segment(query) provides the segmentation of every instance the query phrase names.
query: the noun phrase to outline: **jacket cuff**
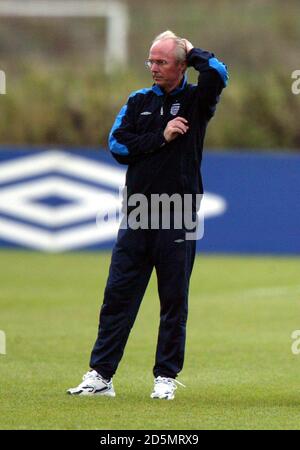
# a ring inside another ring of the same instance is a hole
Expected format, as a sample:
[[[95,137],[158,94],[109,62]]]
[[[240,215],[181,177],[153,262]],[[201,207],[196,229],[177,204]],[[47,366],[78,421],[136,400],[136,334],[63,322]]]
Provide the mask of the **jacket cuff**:
[[[194,66],[197,63],[207,63],[210,58],[214,56],[214,54],[204,50],[197,48],[193,47],[195,48],[191,49],[187,55],[187,63],[188,67]]]
[[[159,148],[163,147],[164,146],[168,143],[167,142],[164,136],[164,130],[160,130],[159,137]]]

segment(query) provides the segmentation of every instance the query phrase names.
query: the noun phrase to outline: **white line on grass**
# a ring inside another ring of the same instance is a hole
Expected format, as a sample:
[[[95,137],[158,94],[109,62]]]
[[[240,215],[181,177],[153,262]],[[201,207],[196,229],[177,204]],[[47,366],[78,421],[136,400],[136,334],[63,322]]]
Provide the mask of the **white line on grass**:
[[[300,295],[300,285],[287,285],[285,286],[266,286],[257,288],[253,288],[249,289],[225,291],[216,293],[203,293],[203,295],[211,297],[220,297],[241,298],[243,299],[256,298],[277,297],[288,296],[288,297]]]

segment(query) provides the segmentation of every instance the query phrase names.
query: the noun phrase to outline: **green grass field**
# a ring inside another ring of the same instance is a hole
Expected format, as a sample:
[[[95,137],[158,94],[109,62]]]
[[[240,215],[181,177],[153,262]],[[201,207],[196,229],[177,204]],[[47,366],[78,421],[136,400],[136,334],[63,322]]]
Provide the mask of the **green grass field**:
[[[291,353],[291,331],[300,328],[299,302],[300,290],[300,259],[290,258],[197,256],[190,291],[190,306],[185,365],[178,379],[186,384],[186,388],[178,387],[174,401],[155,401],[150,398],[153,380],[152,374],[158,326],[159,310],[155,278],[152,278],[117,374],[114,379],[116,398],[74,398],[64,394],[67,388],[77,385],[88,366],[90,351],[96,336],[99,310],[111,255],[100,253],[91,254],[83,253],[48,255],[35,253],[2,251],[0,255],[0,329],[6,333],[7,344],[6,355],[0,355],[0,429],[164,429],[168,430],[235,429],[300,429],[300,357]]]

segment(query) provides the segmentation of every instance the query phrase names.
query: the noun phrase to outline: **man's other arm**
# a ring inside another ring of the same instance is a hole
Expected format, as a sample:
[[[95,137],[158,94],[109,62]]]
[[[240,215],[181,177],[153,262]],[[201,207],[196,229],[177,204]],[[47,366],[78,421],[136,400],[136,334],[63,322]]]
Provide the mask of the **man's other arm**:
[[[134,96],[130,96],[126,105],[122,107],[114,123],[109,136],[109,148],[113,156],[119,163],[128,165],[144,157],[148,154],[155,152],[165,145],[166,141],[164,137],[164,128],[138,135],[136,131],[135,120],[135,100]]]

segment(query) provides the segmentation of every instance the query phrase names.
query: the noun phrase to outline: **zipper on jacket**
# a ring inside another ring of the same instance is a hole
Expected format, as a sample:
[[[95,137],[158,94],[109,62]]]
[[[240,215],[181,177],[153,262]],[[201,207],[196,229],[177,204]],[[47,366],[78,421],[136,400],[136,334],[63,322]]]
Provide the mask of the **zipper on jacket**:
[[[169,97],[168,95],[164,95],[162,100],[162,104],[160,110],[160,116],[164,116],[164,108],[167,101]]]

